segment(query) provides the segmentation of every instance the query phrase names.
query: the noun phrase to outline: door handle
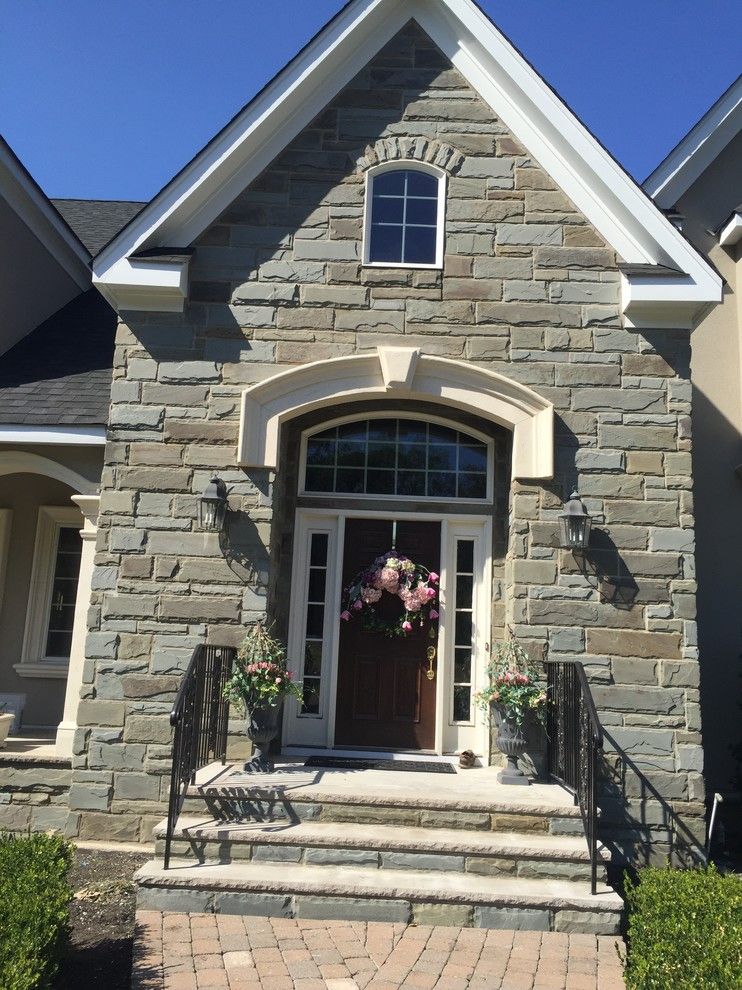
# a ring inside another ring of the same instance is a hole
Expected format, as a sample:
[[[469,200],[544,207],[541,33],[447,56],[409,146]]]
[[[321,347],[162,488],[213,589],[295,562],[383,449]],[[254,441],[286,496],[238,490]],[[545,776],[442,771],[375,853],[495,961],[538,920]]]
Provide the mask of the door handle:
[[[432,645],[427,648],[427,652],[426,654],[429,666],[425,676],[431,681],[435,679],[435,671],[433,665],[436,655],[436,648]]]

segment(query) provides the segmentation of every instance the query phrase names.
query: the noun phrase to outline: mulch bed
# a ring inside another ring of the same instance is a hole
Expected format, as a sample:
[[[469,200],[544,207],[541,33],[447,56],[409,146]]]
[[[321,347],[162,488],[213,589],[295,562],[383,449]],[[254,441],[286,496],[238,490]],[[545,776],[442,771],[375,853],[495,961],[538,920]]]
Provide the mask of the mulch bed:
[[[134,872],[151,857],[146,854],[77,849],[70,878],[75,894],[70,911],[71,931],[70,942],[53,990],[129,990],[135,907],[135,889],[132,879]]]

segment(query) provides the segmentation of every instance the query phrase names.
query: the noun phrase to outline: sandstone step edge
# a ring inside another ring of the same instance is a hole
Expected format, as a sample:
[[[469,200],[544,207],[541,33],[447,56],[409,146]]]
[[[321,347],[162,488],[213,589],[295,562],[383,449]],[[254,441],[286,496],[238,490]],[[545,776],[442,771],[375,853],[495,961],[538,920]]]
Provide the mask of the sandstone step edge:
[[[188,785],[185,799],[220,800],[225,803],[236,804],[252,801],[285,802],[300,804],[331,805],[342,805],[375,808],[400,808],[435,811],[453,811],[519,815],[535,817],[581,819],[580,807],[573,803],[556,803],[550,804],[520,801],[514,796],[512,801],[482,800],[448,796],[441,798],[366,792],[362,794],[346,793],[308,788],[294,792],[291,784],[267,786],[258,784],[243,788],[215,785]],[[556,785],[548,785],[556,788],[561,794],[565,793]]]
[[[590,855],[584,836],[556,836],[546,833],[511,833],[491,831],[458,829],[430,829],[414,826],[337,824],[330,822],[298,822],[276,830],[271,823],[250,823],[253,827],[249,830],[244,823],[201,820],[181,817],[173,834],[174,841],[228,842],[237,844],[298,846],[316,848],[374,849],[379,851],[424,852],[443,854],[519,858],[549,861],[589,863]],[[167,823],[166,818],[153,828],[154,839],[164,839]],[[611,861],[611,852],[599,842],[598,855],[603,864]]]
[[[578,911],[623,912],[623,901],[613,889],[603,884],[593,896],[587,882],[493,877],[422,871],[384,871],[336,866],[306,866],[288,871],[284,863],[196,865],[174,859],[167,871],[156,860],[145,864],[135,875],[134,880],[140,888],[156,887],[283,894],[318,893],[324,896],[356,897],[362,894],[373,899],[434,900],[441,903],[482,905],[495,904],[511,907],[545,907]]]

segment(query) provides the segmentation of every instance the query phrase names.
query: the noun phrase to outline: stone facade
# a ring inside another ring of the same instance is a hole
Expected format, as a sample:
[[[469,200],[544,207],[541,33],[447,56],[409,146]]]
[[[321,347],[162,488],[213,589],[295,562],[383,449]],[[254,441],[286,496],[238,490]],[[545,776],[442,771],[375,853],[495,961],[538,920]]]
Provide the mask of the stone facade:
[[[693,510],[691,499],[689,341],[686,331],[633,332],[620,325],[618,258],[420,30],[412,23],[378,55],[196,242],[184,314],[123,313],[119,322],[88,647],[70,801],[70,831],[84,837],[146,839],[162,812],[170,763],[168,711],[191,650],[197,642],[236,643],[249,623],[269,609],[271,563],[287,552],[291,526],[272,526],[274,482],[268,472],[235,467],[240,395],[246,386],[295,364],[369,351],[381,344],[406,344],[428,353],[476,363],[528,385],[553,402],[558,415],[555,481],[510,485],[508,554],[495,588],[497,628],[508,623],[534,653],[579,658],[586,664],[608,738],[602,833],[632,860],[645,858],[649,841],[658,860],[702,837],[703,792],[694,601]],[[364,168],[379,158],[426,157],[449,171],[444,271],[361,267]],[[558,546],[556,517],[573,486],[578,488],[596,522],[586,567]],[[198,496],[215,470],[231,486],[229,549],[197,528]],[[504,526],[504,499],[494,509]]]

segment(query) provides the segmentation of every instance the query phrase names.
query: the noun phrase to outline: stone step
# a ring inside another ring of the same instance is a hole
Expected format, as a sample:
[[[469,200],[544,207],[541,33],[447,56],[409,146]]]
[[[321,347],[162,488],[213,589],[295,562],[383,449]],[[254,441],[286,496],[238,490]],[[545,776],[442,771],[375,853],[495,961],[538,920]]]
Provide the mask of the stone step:
[[[500,785],[489,767],[454,776],[423,773],[398,773],[377,771],[349,772],[321,772],[294,765],[266,775],[252,775],[230,768],[201,777],[188,791],[182,813],[189,817],[207,817],[224,821],[294,822],[313,821],[469,830],[541,833],[556,835],[583,835],[581,815],[571,795],[556,785],[536,784],[525,789]]]
[[[229,822],[181,817],[174,834],[171,853],[174,857],[206,863],[273,861],[306,865],[355,865],[380,869],[433,870],[489,875],[575,879],[590,879],[589,853],[584,836],[553,836],[548,834],[480,831],[388,825],[302,821],[279,825],[274,822]],[[163,854],[166,825],[165,820],[154,829],[157,856]],[[603,862],[611,858],[606,850],[601,850],[600,879],[605,880]]]
[[[382,870],[355,866],[304,865],[291,870],[286,863],[258,862],[195,865],[174,859],[167,871],[156,860],[147,864],[136,874],[138,907],[145,910],[254,915],[323,919],[378,920],[407,923],[457,925],[471,927],[613,934],[620,930],[624,903],[614,891],[602,884],[594,897],[585,881],[486,876],[439,871]]]

